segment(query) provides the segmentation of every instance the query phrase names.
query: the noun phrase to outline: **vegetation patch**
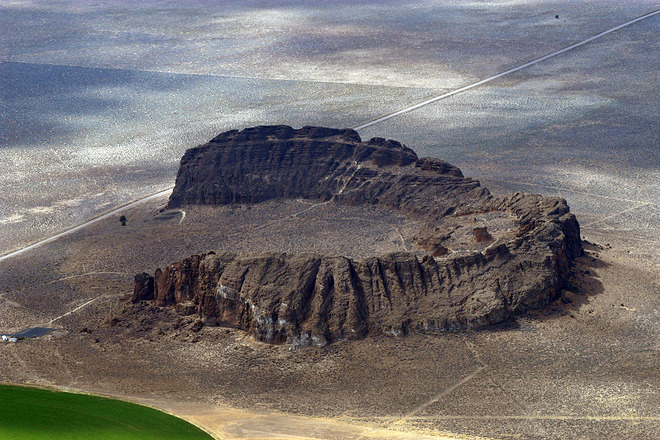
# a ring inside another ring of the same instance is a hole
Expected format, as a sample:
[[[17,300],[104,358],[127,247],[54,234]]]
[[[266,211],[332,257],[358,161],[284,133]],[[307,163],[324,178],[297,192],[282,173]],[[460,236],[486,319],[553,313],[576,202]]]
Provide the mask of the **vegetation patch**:
[[[212,439],[208,434],[186,421],[148,407],[117,400],[95,396],[16,386],[0,385],[0,440],[31,439],[35,440],[82,439],[120,439],[124,440],[139,439]]]

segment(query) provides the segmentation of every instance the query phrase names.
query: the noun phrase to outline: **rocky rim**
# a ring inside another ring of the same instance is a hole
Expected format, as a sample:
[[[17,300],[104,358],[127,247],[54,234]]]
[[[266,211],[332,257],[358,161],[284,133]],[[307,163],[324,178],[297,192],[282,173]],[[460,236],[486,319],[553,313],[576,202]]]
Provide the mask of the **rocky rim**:
[[[507,321],[530,309],[542,307],[555,298],[567,281],[573,260],[583,253],[578,222],[563,199],[520,193],[501,198],[493,197],[478,181],[464,177],[459,168],[434,158],[418,158],[414,151],[396,141],[375,138],[363,143],[355,130],[314,127],[263,126],[225,132],[204,145],[188,150],[183,157],[168,208],[190,205],[252,204],[274,199],[302,198],[349,205],[372,204],[396,210],[424,224],[415,237],[416,250],[354,260],[343,256],[306,253],[268,253],[241,255],[226,251],[195,255],[156,271],[154,276],[145,273],[136,275],[132,302],[153,301],[160,307],[172,307],[181,315],[197,315],[204,324],[241,328],[263,342],[322,346],[337,340],[360,338],[370,333],[401,335],[413,331],[436,331],[476,329]]]

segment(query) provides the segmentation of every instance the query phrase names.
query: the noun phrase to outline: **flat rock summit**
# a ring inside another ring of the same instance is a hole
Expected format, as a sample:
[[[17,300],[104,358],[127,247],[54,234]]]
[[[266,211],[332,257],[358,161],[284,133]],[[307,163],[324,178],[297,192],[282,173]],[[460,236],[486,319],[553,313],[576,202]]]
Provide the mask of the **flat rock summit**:
[[[262,253],[238,254],[225,250],[190,257],[149,274],[137,274],[132,302],[154,301],[157,306],[173,308],[182,315],[197,315],[203,324],[239,327],[263,342],[302,345],[323,345],[342,339],[360,338],[370,333],[401,335],[409,332],[475,329],[507,321],[527,310],[543,306],[555,299],[567,280],[573,260],[583,253],[578,222],[563,199],[518,193],[501,198],[493,196],[475,180],[465,177],[458,168],[435,158],[418,158],[414,151],[396,141],[379,138],[363,141],[355,130],[314,127],[262,126],[225,132],[204,145],[190,149],[183,155],[168,209],[196,205],[254,204],[277,199],[311,199],[317,204],[376,205],[399,212],[423,225],[414,237],[415,250],[358,259],[319,253]]]

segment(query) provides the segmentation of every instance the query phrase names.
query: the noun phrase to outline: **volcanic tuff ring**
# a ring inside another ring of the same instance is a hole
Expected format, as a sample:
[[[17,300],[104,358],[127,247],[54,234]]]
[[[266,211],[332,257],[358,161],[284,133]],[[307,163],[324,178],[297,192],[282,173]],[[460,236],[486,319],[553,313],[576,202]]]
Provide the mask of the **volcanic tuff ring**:
[[[494,197],[476,181],[463,176],[459,169],[438,159],[418,157],[412,150],[395,141],[375,138],[363,143],[355,130],[314,127],[263,126],[222,133],[207,144],[188,150],[183,156],[168,209],[195,204],[213,205],[260,202],[273,199],[304,198],[351,205],[374,204],[397,210],[425,225],[414,238],[419,250],[370,257],[362,260],[309,253],[267,253],[243,255],[223,252],[192,256],[157,271],[153,277],[146,273],[136,275],[133,302],[154,299],[158,306],[174,306],[180,314],[197,314],[204,323],[237,327],[268,343],[284,342],[295,345],[321,345],[347,338],[361,338],[371,331],[397,335],[416,330],[433,331],[479,328],[504,321],[526,310],[546,305],[565,284],[573,260],[582,254],[579,225],[563,199],[518,193],[502,198]],[[499,223],[515,226],[492,236],[486,226]]]

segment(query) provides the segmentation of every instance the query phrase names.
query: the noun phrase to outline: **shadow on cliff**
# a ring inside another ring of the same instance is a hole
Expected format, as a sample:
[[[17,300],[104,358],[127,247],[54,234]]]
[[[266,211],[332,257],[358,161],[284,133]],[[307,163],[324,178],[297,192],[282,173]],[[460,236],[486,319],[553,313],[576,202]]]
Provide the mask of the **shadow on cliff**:
[[[554,319],[566,316],[574,317],[574,313],[582,307],[589,304],[592,297],[603,293],[604,288],[597,273],[599,269],[608,268],[610,264],[601,259],[599,254],[604,248],[600,245],[583,240],[584,254],[575,260],[571,273],[565,286],[559,293],[556,299],[543,308],[528,311],[521,317],[534,320],[541,320]],[[501,329],[507,329],[520,327],[516,320],[502,325]]]

